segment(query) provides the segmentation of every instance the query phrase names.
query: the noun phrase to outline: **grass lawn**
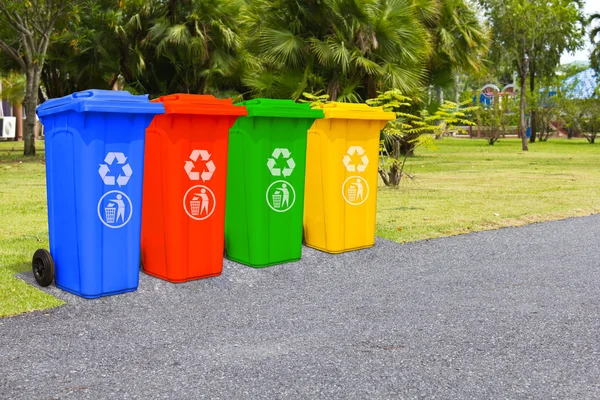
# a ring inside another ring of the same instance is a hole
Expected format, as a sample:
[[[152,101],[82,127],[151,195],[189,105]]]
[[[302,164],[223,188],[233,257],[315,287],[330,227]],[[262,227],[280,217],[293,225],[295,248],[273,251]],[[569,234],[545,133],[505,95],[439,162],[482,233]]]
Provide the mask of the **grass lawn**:
[[[378,235],[399,242],[411,241],[536,222],[590,214],[600,212],[600,148],[585,141],[553,139],[549,142],[532,144],[528,153],[521,152],[519,139],[505,139],[490,147],[484,140],[455,139],[446,138],[438,142],[439,151],[418,150],[417,155],[407,161],[407,171],[415,176],[414,180],[404,180],[398,190],[380,187],[378,206]],[[15,273],[30,270],[31,255],[38,248],[48,248],[44,166],[42,156],[27,159],[22,156],[22,143],[0,142],[0,317],[61,305],[61,301],[49,296],[13,277]]]
[[[31,269],[31,259],[35,250],[39,248],[48,248],[48,238],[45,181],[45,171],[43,155],[30,158],[23,157],[23,143],[0,142],[0,317],[19,313],[61,305],[63,302],[13,277],[14,274]],[[43,149],[43,142],[37,145]]]
[[[535,222],[587,215],[600,212],[600,146],[588,144],[584,139],[552,139],[548,142],[529,144],[530,152],[522,152],[520,139],[503,139],[490,147],[485,140],[444,138],[439,142],[437,151],[418,150],[416,156],[408,160],[406,170],[416,178],[402,181],[399,189],[381,187],[378,194],[378,235],[399,242],[404,242],[498,228],[508,226],[517,226]]]

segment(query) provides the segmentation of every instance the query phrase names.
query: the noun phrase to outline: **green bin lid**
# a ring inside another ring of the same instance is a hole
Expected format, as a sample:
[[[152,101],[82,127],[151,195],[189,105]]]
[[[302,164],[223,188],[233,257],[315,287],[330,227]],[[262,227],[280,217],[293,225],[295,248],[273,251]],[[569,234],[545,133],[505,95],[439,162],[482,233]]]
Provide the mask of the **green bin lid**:
[[[309,103],[297,103],[292,100],[271,99],[259,98],[238,103],[237,105],[245,106],[248,112],[248,117],[276,117],[299,118],[310,118],[315,119],[324,117],[323,111],[319,110],[313,110]]]

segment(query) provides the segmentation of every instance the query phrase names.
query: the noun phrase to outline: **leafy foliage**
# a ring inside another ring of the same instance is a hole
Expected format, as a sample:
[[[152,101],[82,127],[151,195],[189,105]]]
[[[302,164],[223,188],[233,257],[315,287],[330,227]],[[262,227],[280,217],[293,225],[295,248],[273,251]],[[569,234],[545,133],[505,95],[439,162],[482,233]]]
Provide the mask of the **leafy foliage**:
[[[155,0],[131,0],[120,2],[116,8],[112,8],[113,0],[92,0],[74,10],[60,25],[50,52],[52,56],[45,70],[44,81],[52,97],[91,87],[108,88],[124,86],[130,91],[149,94],[156,96],[172,92],[230,94],[228,88],[240,87],[240,80],[236,78],[236,71],[242,68],[244,59],[241,55],[242,38],[239,25],[240,11],[244,3],[240,0],[200,0],[164,2]]]
[[[502,137],[509,133],[509,128],[518,125],[518,106],[517,99],[513,96],[503,96],[502,98],[496,93],[494,97],[494,101],[490,107],[480,108],[473,113],[477,123],[478,133],[483,134],[489,145],[494,145]]]
[[[584,29],[583,7],[582,2],[567,0],[530,1],[514,0],[479,0],[486,9],[486,14],[491,25],[493,43],[491,55],[494,60],[506,60],[512,64],[518,73],[520,84],[520,129],[523,143],[522,147],[524,151],[528,150],[527,139],[524,134],[526,129],[525,120],[525,104],[527,92],[526,81],[529,77],[531,92],[535,91],[535,78],[540,77],[548,77],[554,74],[559,63],[561,54],[566,50],[575,50],[581,46]]]
[[[558,100],[558,106],[561,121],[568,133],[569,139],[576,134],[581,134],[590,144],[594,144],[600,130],[600,89],[597,88],[593,97],[586,99],[573,99],[563,94]]]
[[[553,124],[558,120],[559,106],[556,89],[561,85],[560,80],[555,79],[546,79],[542,88],[533,92],[529,92],[527,96],[527,109],[530,114],[535,113],[539,130],[538,140],[542,141],[547,141],[555,132]]]
[[[305,99],[299,99],[298,102],[303,103],[309,103],[314,107],[319,106],[328,102],[330,96],[327,94],[323,94],[323,91],[320,91],[314,94],[306,92],[302,94],[304,98]]]
[[[600,13],[593,13],[589,18],[589,24],[593,26],[590,31],[590,40],[594,47],[590,55],[590,59],[591,65],[596,71],[600,71],[600,41],[597,39],[600,39],[600,24],[597,22],[600,22]]]
[[[416,8],[407,0],[333,0],[300,2],[288,0],[252,0],[244,17],[249,37],[248,49],[260,60],[260,69],[248,72],[243,79],[255,95],[282,98],[299,98],[303,92],[316,92],[324,89],[334,101],[356,102],[376,95],[376,91],[397,87],[407,93],[415,92],[425,79],[425,62],[431,50],[429,33],[421,22]]]
[[[389,122],[381,132],[382,137],[380,152],[382,156],[382,162],[379,167],[379,173],[386,186],[398,186],[404,174],[404,166],[409,155],[413,154],[415,148],[421,146],[431,149],[436,149],[435,137],[456,129],[456,125],[475,125],[472,121],[466,119],[466,113],[475,111],[478,107],[461,107],[455,103],[446,102],[433,114],[423,111],[415,113],[410,111],[413,105],[411,98],[404,95],[399,90],[395,89],[378,94],[378,98],[367,100],[367,104],[371,106],[381,106],[386,111],[390,111],[396,114],[397,119]]]
[[[0,76],[0,98],[6,99],[10,104],[15,105],[21,105],[24,100],[26,92],[26,80],[25,75],[19,72],[13,72],[4,76]]]
[[[24,154],[30,156],[34,156],[36,151],[34,127],[36,122],[35,109],[38,103],[38,94],[42,70],[45,63],[48,47],[58,19],[67,15],[70,7],[75,7],[81,0],[74,0],[70,2],[54,0],[32,0],[22,1],[0,0],[0,50],[11,59],[26,77],[26,84],[25,95],[23,103],[27,113],[26,126],[24,137],[25,141]]]

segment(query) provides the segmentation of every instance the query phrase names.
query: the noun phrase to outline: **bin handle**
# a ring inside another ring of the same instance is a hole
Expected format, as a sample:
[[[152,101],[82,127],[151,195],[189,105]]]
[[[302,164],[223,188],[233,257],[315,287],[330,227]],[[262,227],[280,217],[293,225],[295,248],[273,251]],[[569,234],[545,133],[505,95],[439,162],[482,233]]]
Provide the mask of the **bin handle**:
[[[93,97],[94,95],[94,93],[90,91],[84,91],[80,92],[77,92],[72,94],[72,97],[75,98],[86,98]]]

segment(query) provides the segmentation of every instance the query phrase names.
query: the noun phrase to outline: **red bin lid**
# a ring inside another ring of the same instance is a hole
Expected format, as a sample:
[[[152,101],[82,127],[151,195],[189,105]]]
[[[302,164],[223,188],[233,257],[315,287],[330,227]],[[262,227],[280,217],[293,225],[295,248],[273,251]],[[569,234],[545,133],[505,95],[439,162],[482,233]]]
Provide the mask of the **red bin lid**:
[[[177,94],[163,96],[151,101],[163,103],[165,110],[165,114],[184,114],[207,115],[247,116],[247,109],[243,106],[235,106],[231,99],[218,99],[211,95]]]

